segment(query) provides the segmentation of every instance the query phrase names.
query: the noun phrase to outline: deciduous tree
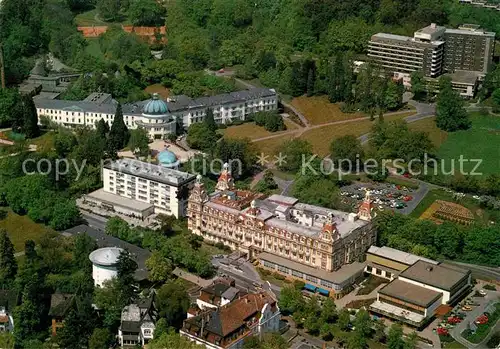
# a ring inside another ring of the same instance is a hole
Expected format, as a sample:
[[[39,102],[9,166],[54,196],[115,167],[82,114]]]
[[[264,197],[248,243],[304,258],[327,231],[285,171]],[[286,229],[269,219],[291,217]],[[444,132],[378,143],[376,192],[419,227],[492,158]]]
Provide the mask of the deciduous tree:
[[[457,92],[452,89],[451,79],[445,77],[440,79],[440,91],[437,99],[436,112],[436,125],[441,129],[450,132],[470,128],[471,122],[468,117],[467,111],[465,109],[463,100]]]

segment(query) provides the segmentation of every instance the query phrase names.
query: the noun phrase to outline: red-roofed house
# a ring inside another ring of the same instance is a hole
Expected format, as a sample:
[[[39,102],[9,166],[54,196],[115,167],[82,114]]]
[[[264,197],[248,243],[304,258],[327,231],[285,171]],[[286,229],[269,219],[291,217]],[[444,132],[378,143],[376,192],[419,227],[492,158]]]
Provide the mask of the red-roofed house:
[[[224,306],[217,309],[210,309],[197,316],[192,317],[185,320],[182,328],[180,334],[197,343],[203,345],[207,348],[216,349],[233,349],[242,347],[245,338],[255,335],[259,335],[265,332],[277,332],[279,329],[280,311],[275,298],[267,292],[263,292],[258,294],[248,294]]]

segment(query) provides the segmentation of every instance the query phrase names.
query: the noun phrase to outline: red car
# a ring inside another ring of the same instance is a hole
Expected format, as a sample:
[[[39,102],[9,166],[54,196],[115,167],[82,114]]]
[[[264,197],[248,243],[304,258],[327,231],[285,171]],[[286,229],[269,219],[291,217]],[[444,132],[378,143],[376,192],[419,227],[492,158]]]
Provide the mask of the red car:
[[[411,175],[407,172],[402,175],[406,178],[411,178]]]
[[[223,69],[218,70],[218,73],[222,74],[223,73],[226,71],[222,68]]]
[[[476,324],[479,324],[483,325],[487,323],[488,323],[489,320],[487,316],[483,314],[484,315],[479,316],[475,321]]]
[[[412,200],[413,198],[413,197],[408,195],[408,196],[403,197],[403,200],[407,202]]]
[[[449,333],[447,329],[443,327],[439,327],[438,329],[437,327],[437,334],[441,336],[447,336]]]
[[[450,324],[456,324],[461,322],[463,320],[457,317],[451,316],[453,317],[448,317],[447,321],[449,325]]]

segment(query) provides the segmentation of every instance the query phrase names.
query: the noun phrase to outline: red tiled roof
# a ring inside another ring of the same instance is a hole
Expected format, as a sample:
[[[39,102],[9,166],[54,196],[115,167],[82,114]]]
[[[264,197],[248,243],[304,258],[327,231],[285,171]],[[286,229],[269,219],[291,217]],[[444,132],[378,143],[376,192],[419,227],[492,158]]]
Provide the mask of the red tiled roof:
[[[89,27],[77,27],[78,31],[81,31],[83,36],[87,38],[97,37],[101,35],[107,31],[108,27],[106,26],[91,26]]]
[[[8,323],[9,321],[9,319],[7,315],[0,315],[0,323]]]
[[[163,36],[162,41],[167,42],[165,37],[166,33],[166,27],[164,26],[160,27],[122,26],[123,30],[128,33],[134,33],[139,36],[149,38],[149,41],[154,41],[157,33]],[[106,32],[108,28],[107,26],[80,26],[76,28],[82,33],[82,35],[87,38],[93,38],[98,37]]]

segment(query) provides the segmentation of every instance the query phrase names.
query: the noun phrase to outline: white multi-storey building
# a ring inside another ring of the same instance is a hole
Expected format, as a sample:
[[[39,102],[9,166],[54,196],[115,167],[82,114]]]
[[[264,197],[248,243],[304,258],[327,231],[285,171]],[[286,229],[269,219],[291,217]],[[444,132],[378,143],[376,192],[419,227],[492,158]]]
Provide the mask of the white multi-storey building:
[[[85,196],[83,202],[88,206],[92,206],[99,210],[106,210],[121,215],[143,219],[154,213],[161,213],[174,216],[178,218],[185,216],[187,208],[187,201],[189,190],[194,183],[195,175],[136,160],[126,159],[121,159],[116,161],[105,163],[103,170],[103,188]]]
[[[172,97],[165,101],[161,100],[157,94],[153,94],[152,100],[129,103],[122,105],[123,119],[129,129],[134,129],[140,127],[147,129],[151,139],[162,139],[171,133],[175,133],[177,124],[181,124],[187,128],[193,123],[202,121],[208,109],[212,109],[215,121],[219,123],[227,123],[237,120],[245,120],[249,115],[261,111],[269,111],[278,109],[278,97],[275,90],[264,88],[251,89],[208,97],[204,97],[193,99],[184,95]],[[81,101],[73,101],[39,98],[35,98],[35,104],[39,118],[43,116],[54,123],[70,127],[86,126],[93,127],[101,118],[112,125],[118,103],[109,94],[99,93],[94,93]]]

